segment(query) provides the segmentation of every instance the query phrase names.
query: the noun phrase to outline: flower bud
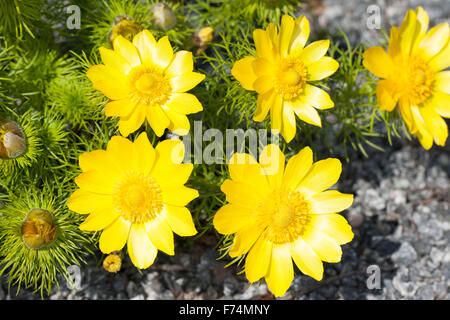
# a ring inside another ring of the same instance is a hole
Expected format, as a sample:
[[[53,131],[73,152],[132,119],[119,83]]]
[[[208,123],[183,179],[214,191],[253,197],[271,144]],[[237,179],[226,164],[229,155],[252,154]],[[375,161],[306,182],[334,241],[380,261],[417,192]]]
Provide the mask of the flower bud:
[[[207,42],[211,42],[213,39],[213,34],[214,30],[212,27],[208,26],[200,29],[197,34],[200,41],[200,45],[202,46],[206,44]]]
[[[119,15],[114,19],[114,23],[112,28],[110,32],[109,39],[111,44],[117,36],[120,35],[127,39],[131,41],[134,36],[143,29],[140,24],[136,23],[136,21],[126,15]]]
[[[121,268],[122,263],[122,259],[119,252],[113,252],[106,257],[103,262],[103,268],[107,271],[111,273],[117,273]]]
[[[15,158],[21,155],[26,149],[26,140],[25,135],[22,129],[16,122],[9,120],[2,120],[0,123],[0,159],[10,159]]]
[[[156,27],[166,31],[173,28],[176,24],[177,20],[176,16],[173,10],[169,6],[164,3],[157,3],[151,7],[150,11],[152,22]]]
[[[57,234],[57,229],[55,224],[53,220],[53,215],[49,211],[41,209],[32,209],[27,215],[22,224],[22,238],[26,246],[30,249],[40,249],[46,247],[50,245],[56,240]]]

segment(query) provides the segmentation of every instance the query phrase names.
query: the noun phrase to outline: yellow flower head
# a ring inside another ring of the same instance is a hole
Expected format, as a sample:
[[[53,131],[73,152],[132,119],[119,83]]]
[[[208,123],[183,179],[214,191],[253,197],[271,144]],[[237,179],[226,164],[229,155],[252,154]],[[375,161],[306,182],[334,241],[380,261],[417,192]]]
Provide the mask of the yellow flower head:
[[[167,35],[156,41],[148,30],[143,30],[134,37],[132,43],[119,35],[114,40],[113,44],[114,50],[101,47],[100,54],[104,64],[92,66],[87,73],[87,77],[92,81],[94,88],[98,89],[111,100],[106,106],[105,112],[106,116],[120,116],[119,129],[121,134],[127,136],[138,129],[146,119],[157,135],[161,136],[167,128],[181,135],[187,134],[190,128],[189,120],[185,115],[202,111],[202,105],[195,96],[186,92],[194,87],[204,79],[205,75],[193,72],[193,60],[191,52],[181,51],[174,54]]]
[[[81,214],[90,214],[80,226],[80,230],[93,231],[103,231],[100,237],[100,250],[106,254],[120,250],[127,244],[128,253],[135,266],[142,269],[152,265],[158,249],[170,255],[174,255],[174,246],[173,231],[181,236],[191,236],[197,233],[190,213],[185,205],[198,196],[198,191],[184,186],[193,170],[192,164],[181,164],[184,154],[184,144],[178,140],[165,140],[153,148],[148,139],[146,133],[142,133],[134,143],[123,137],[115,136],[108,142],[107,149],[83,153],[78,160],[83,173],[74,179],[79,188],[71,196],[68,201],[68,206],[71,210]]]
[[[113,252],[106,257],[103,262],[103,268],[108,272],[112,273],[116,273],[120,271],[122,264],[122,259],[120,255],[120,253]]]
[[[310,81],[320,80],[329,76],[335,72],[339,66],[337,61],[325,55],[329,46],[329,40],[323,40],[314,42],[305,47],[306,42],[309,36],[309,22],[303,15],[295,20],[290,15],[284,15],[281,22],[280,32],[272,22],[266,30],[256,29],[253,33],[257,57],[246,57],[236,62],[231,72],[246,90],[253,90],[258,93],[257,108],[253,118],[257,122],[263,121],[270,109],[271,129],[281,133],[287,142],[292,140],[296,132],[296,122],[294,113],[302,120],[312,125],[321,126],[321,120],[316,110],[332,108],[334,104],[327,93],[321,89],[308,83]]]
[[[432,28],[427,32],[429,19],[427,14],[420,6],[414,11],[409,9],[400,28],[391,27],[389,46],[387,52],[381,47],[374,47],[367,50],[364,54],[363,65],[376,76],[382,78],[377,84],[377,97],[380,109],[391,111],[398,105],[400,113],[411,133],[416,135],[424,148],[429,149],[434,143],[444,146],[448,135],[448,129],[443,117],[450,117],[450,71],[442,71],[450,66],[450,53],[449,26],[447,22],[438,25]]]
[[[313,154],[308,146],[291,158],[285,168],[285,156],[276,145],[269,145],[263,149],[258,162],[249,154],[235,154],[230,161],[229,170],[231,179],[224,182],[221,187],[229,203],[222,207],[216,214],[213,221],[215,228],[222,234],[235,234],[234,241],[229,253],[231,257],[238,257],[246,253],[245,271],[247,279],[252,283],[264,277],[269,288],[275,296],[283,296],[293,280],[294,272],[292,259],[301,271],[317,280],[321,280],[323,276],[323,262],[340,262],[342,253],[340,246],[354,239],[351,228],[345,219],[337,213],[349,207],[353,201],[353,195],[340,193],[334,190],[326,190],[337,182],[341,173],[341,164],[339,160],[331,158],[313,163]]]

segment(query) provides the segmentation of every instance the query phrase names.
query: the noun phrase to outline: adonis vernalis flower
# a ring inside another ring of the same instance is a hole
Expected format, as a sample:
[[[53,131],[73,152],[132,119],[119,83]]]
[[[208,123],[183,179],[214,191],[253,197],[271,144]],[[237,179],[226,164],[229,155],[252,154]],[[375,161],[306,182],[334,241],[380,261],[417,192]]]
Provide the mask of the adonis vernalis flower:
[[[197,233],[190,213],[185,205],[198,196],[198,191],[184,186],[193,170],[192,164],[182,164],[184,145],[180,140],[165,140],[153,148],[148,139],[146,133],[142,133],[134,143],[123,137],[115,136],[108,142],[107,149],[83,153],[78,160],[83,173],[74,180],[79,187],[68,200],[68,207],[79,214],[90,214],[79,228],[88,231],[103,231],[100,237],[100,250],[106,254],[121,250],[127,243],[127,250],[134,265],[141,269],[149,267],[153,263],[158,249],[170,255],[174,255],[174,245],[173,232],[181,236],[191,236]]]
[[[313,163],[313,154],[308,146],[291,158],[285,168],[285,156],[276,145],[269,145],[263,149],[258,162],[249,154],[234,154],[229,165],[230,179],[226,180],[221,187],[229,203],[222,207],[216,214],[213,221],[215,228],[222,234],[235,234],[234,241],[229,252],[231,257],[238,257],[246,254],[245,271],[247,279],[252,283],[264,277],[269,288],[275,296],[283,296],[293,280],[294,272],[292,259],[303,273],[321,281],[323,275],[323,262],[340,262],[342,253],[340,246],[352,240],[353,233],[345,218],[337,213],[349,207],[353,201],[353,195],[341,193],[335,190],[326,190],[337,182],[341,173],[341,164],[339,160],[331,158]]]
[[[444,146],[448,135],[448,129],[445,121],[442,117],[450,117],[450,71],[442,71],[450,67],[450,53],[449,26],[447,22],[438,25],[432,28],[427,32],[429,20],[428,14],[421,6],[414,11],[409,9],[400,28],[394,26],[391,28],[389,45],[387,52],[381,47],[374,47],[367,50],[364,54],[363,65],[376,76],[382,78],[377,84],[377,97],[380,109],[391,111],[397,107],[410,132],[416,135],[424,148],[429,149],[433,144],[433,140],[438,145]]]
[[[143,30],[134,37],[132,43],[120,35],[115,38],[113,43],[114,51],[101,46],[100,54],[104,64],[92,66],[87,73],[87,77],[92,81],[94,88],[98,89],[111,100],[106,106],[105,112],[106,116],[115,116],[120,117],[119,128],[121,134],[127,136],[138,129],[146,119],[156,134],[161,137],[166,127],[178,134],[185,135],[191,128],[186,114],[196,113],[202,110],[202,105],[195,96],[186,92],[194,87],[205,78],[203,74],[193,72],[193,60],[191,52],[181,51],[174,54],[167,35],[156,41],[148,30]]]
[[[272,130],[280,132],[288,143],[296,134],[296,123],[295,114],[303,121],[316,126],[321,126],[321,120],[316,110],[332,108],[334,103],[325,91],[307,82],[320,80],[333,74],[339,67],[338,62],[330,57],[324,56],[329,47],[329,40],[316,41],[304,47],[309,36],[309,22],[303,15],[295,20],[289,14],[282,17],[280,32],[272,22],[265,30],[259,29],[254,30],[253,37],[255,42],[257,57],[248,56],[236,62],[232,69],[232,74],[241,84],[243,88],[258,92],[257,107],[253,119],[259,122],[264,120],[270,110],[271,126]]]

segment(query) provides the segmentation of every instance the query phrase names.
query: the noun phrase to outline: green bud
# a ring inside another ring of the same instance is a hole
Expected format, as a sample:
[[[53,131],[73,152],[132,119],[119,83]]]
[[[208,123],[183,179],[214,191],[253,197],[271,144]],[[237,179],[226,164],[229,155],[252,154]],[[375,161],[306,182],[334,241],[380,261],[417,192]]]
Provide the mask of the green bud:
[[[57,229],[53,219],[53,215],[49,211],[41,209],[32,209],[27,215],[23,222],[21,230],[22,234],[22,238],[26,246],[30,249],[40,249],[46,247],[50,245],[56,240],[57,234]]]

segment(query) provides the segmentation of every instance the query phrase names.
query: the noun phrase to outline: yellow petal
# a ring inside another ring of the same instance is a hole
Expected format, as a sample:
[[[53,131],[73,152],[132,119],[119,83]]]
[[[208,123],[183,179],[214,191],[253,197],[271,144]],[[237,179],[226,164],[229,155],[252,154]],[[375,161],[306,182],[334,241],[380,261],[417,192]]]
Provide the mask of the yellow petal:
[[[290,46],[293,33],[295,27],[295,23],[294,19],[290,16],[286,14],[282,16],[279,38],[279,48],[280,56],[283,58],[287,56],[288,52]]]
[[[401,26],[399,31],[400,45],[403,55],[408,55],[410,54],[416,40],[417,40],[417,36],[421,30],[419,22],[416,18],[416,12],[410,9],[408,10],[404,20]]]
[[[121,118],[119,121],[119,130],[121,134],[125,137],[139,129],[144,122],[145,120],[145,106],[141,105],[137,105],[135,110],[127,117]]]
[[[303,50],[308,38],[309,38],[310,30],[309,22],[305,16],[301,16],[295,20],[295,27],[293,33],[291,41],[290,50],[291,53],[295,54]]]
[[[253,210],[250,208],[234,204],[227,204],[219,209],[216,213],[213,220],[213,224],[215,228],[219,233],[224,234],[232,234],[237,232],[242,229],[247,227],[255,222],[255,217],[253,214]]]
[[[313,164],[310,170],[301,182],[299,183],[298,188],[307,193],[313,195],[321,192],[329,188],[335,184],[338,180],[340,176],[342,169],[341,163],[338,159],[332,158],[322,160],[318,161]]]
[[[380,78],[388,78],[391,74],[392,70],[394,70],[394,66],[391,58],[387,54],[385,50],[381,47],[372,47],[364,52],[363,57],[363,63],[364,67],[370,71],[371,73]]]
[[[151,127],[159,138],[160,137],[164,134],[165,129],[169,127],[170,123],[170,120],[165,113],[163,109],[159,106],[152,106],[146,109],[146,117]]]
[[[102,208],[97,209],[90,214],[84,221],[84,222],[80,224],[79,229],[85,231],[98,231],[103,229],[107,227],[112,223],[119,217],[119,213],[115,209],[111,202],[109,205]]]
[[[339,67],[339,63],[334,59],[328,56],[324,56],[317,61],[311,64],[307,67],[308,71],[307,77],[308,81],[312,81],[321,80],[335,73]]]
[[[83,172],[94,170],[106,172],[110,174],[120,168],[116,166],[115,159],[111,157],[107,151],[103,150],[95,150],[90,152],[85,152],[79,156],[79,165]]]
[[[142,132],[134,142],[133,145],[133,151],[131,155],[133,160],[133,165],[130,169],[141,173],[148,174],[151,170],[155,162],[156,157],[156,153],[154,149],[149,140],[146,132]]]
[[[170,255],[174,255],[174,239],[172,230],[168,224],[162,216],[158,216],[152,220],[145,223],[146,232],[148,235],[152,243],[157,249],[162,251]]]
[[[99,244],[100,249],[103,253],[108,254],[114,251],[120,251],[126,244],[131,226],[130,222],[126,221],[122,217],[118,217],[113,223],[104,229],[100,237]]]
[[[418,138],[423,147],[427,150],[431,148],[433,144],[433,137],[432,135],[428,130],[426,126],[425,122],[420,112],[418,107],[414,106],[411,106],[411,112],[414,125],[416,129],[414,133]]]
[[[388,49],[388,56],[392,58],[394,58],[400,54],[401,54],[400,42],[399,37],[399,30],[397,27],[393,26],[394,27],[391,27],[389,44]],[[368,68],[365,64],[364,67]]]
[[[316,109],[313,107],[307,104],[303,104],[301,100],[299,98],[298,100],[294,100],[290,102],[293,109],[297,116],[302,120],[309,124],[321,127],[321,120],[319,115]]]
[[[259,159],[259,162],[265,173],[272,189],[280,188],[284,173],[285,161],[285,157],[283,153],[277,145],[273,144],[270,144],[262,149]]]
[[[117,176],[111,176],[102,171],[96,171],[92,170],[90,171],[84,172],[75,178],[75,182],[80,188],[91,192],[105,194],[111,194],[115,185],[117,182]]]
[[[401,115],[409,130],[413,135],[417,130],[414,123],[411,111],[411,107],[408,100],[404,97],[400,97],[399,100],[399,110]]]
[[[273,45],[270,38],[268,34],[265,30],[259,29],[255,29],[253,32],[253,36],[258,57],[261,57],[266,58],[270,61],[274,60]]]
[[[294,275],[292,259],[290,254],[289,245],[275,245],[274,243],[272,253],[272,258],[270,263],[269,270],[265,278],[267,284],[270,291],[277,297],[283,296],[289,288],[292,282]]]
[[[281,130],[282,124],[282,114],[283,100],[280,96],[276,95],[275,96],[273,101],[273,105],[271,106],[270,113],[271,129],[273,134],[279,134]]]
[[[353,201],[353,194],[343,194],[338,191],[334,190],[328,190],[317,194],[312,197],[310,202],[311,204],[311,212],[315,214],[320,214],[335,213],[340,212],[346,209],[352,205]]]
[[[450,71],[441,71],[443,72],[436,73],[435,76],[435,86],[436,90],[442,91],[448,95],[450,95]]]
[[[282,128],[281,133],[284,138],[288,144],[295,136],[296,132],[296,121],[294,112],[293,108],[289,105],[284,103],[283,107]]]
[[[394,89],[395,91],[395,87],[391,80],[381,80],[378,82],[377,89],[377,98],[379,106],[381,110],[391,111],[396,107],[398,99],[395,94]]]
[[[263,94],[267,92],[272,89],[273,89],[275,80],[274,76],[270,75],[263,75],[265,76],[258,77],[254,83],[253,82],[253,87],[256,92],[260,94]]]
[[[334,103],[331,99],[328,93],[321,89],[312,85],[306,84],[305,89],[304,95],[299,98],[305,104],[313,106],[315,108],[320,110],[332,108],[334,107]]]
[[[70,210],[76,212],[80,214],[87,214],[92,212],[99,208],[105,207],[111,203],[112,199],[111,195],[101,194],[88,191],[80,189],[76,189],[71,195],[67,202],[67,205]]]
[[[263,237],[261,236],[250,250],[246,258],[245,265],[245,273],[247,278],[249,282],[253,283],[259,280],[267,274],[270,264],[272,256],[272,243],[268,241]]]
[[[165,140],[158,143],[155,149],[157,153],[157,156],[155,166],[152,175],[155,179],[160,179],[162,183],[167,182],[167,185],[174,185],[175,181],[178,185],[183,185],[187,180],[191,172],[185,172],[185,170],[192,169],[192,165],[179,165],[182,163],[184,155],[184,145],[181,140],[175,139],[177,140]],[[179,178],[174,177],[174,173],[184,176]],[[168,179],[168,177],[175,179],[171,184],[172,179]]]
[[[200,102],[195,95],[187,93],[173,93],[168,102],[164,105],[168,108],[178,113],[183,114],[190,114],[199,112],[203,110],[203,108]]]
[[[432,59],[434,56],[440,52],[448,40],[450,31],[449,26],[447,22],[438,25],[430,29],[421,42],[418,49],[419,54],[423,56],[427,61]]]
[[[142,269],[146,269],[152,265],[157,255],[157,249],[152,243],[147,232],[144,224],[132,224],[128,239],[127,246],[128,253],[130,257],[132,262],[137,268]]]
[[[136,35],[133,39],[133,45],[137,48],[139,52],[140,58],[143,64],[150,65],[153,63],[152,57],[156,50],[156,41],[150,31],[146,30],[143,30]]]
[[[132,166],[132,160],[129,155],[133,153],[133,143],[129,140],[121,136],[113,136],[110,140],[107,145],[107,151],[114,160],[115,158],[116,165],[121,168],[124,173],[129,170],[130,166]]]
[[[261,197],[266,197],[271,191],[267,178],[260,164],[256,161],[254,157],[246,153],[234,153],[230,158],[228,162],[228,169],[230,173],[230,176],[233,181],[245,184]]]
[[[118,53],[120,55],[126,60],[127,60],[131,67],[134,67],[140,65],[141,63],[138,50],[137,49],[132,43],[120,35],[115,38],[113,43],[114,51]]]
[[[448,128],[446,123],[444,119],[430,106],[428,107],[423,107],[419,109],[420,113],[421,114],[428,132],[432,135],[434,140],[437,145],[444,146],[448,136]]]
[[[259,204],[263,200],[261,196],[257,193],[250,189],[250,185],[242,182],[238,182],[227,179],[223,183],[220,188],[223,193],[225,193],[227,201],[233,204],[239,205],[247,208],[252,209]]]
[[[158,40],[153,58],[154,63],[155,63],[163,69],[165,69],[169,64],[172,60],[173,56],[173,50],[169,40],[167,36],[164,36]]]
[[[166,75],[169,77],[174,77],[180,74],[188,73],[193,71],[193,60],[192,53],[184,50],[183,50],[176,53],[173,60],[168,67],[166,71]]]
[[[107,66],[103,65],[94,65],[87,71],[86,76],[91,80],[93,87],[97,90],[101,91],[104,95],[110,99],[114,100],[118,100],[123,99],[128,97],[130,91],[128,82],[126,81],[125,77],[121,76],[121,73]]]
[[[302,239],[298,238],[295,242],[291,243],[290,252],[293,259],[295,263],[301,272],[313,278],[318,281],[322,280],[324,268],[322,262],[317,255],[307,243]]]
[[[236,61],[231,71],[231,73],[240,83],[243,88],[247,90],[254,90],[253,84],[257,77],[253,70],[252,64],[256,59],[253,57],[246,57],[237,61]]]
[[[198,73],[194,72],[189,72],[177,76],[170,79],[170,83],[172,87],[173,92],[183,93],[193,88],[202,81],[205,77],[205,75],[203,74]]]
[[[123,74],[128,74],[132,67],[126,59],[118,53],[113,50],[102,47],[99,48],[101,58],[104,64],[114,69],[115,69]]]
[[[262,94],[258,95],[257,102],[257,107],[254,115],[253,118],[254,121],[259,122],[263,121],[266,117],[275,100],[276,97],[273,90],[270,90],[270,91],[264,94]]]
[[[300,58],[304,64],[307,67],[313,63],[319,61],[326,53],[328,49],[330,44],[330,40],[321,40],[313,42],[306,47],[304,49],[301,53]]]
[[[199,196],[198,190],[182,186],[169,186],[171,187],[164,186],[162,189],[163,202],[170,205],[179,206],[184,206]]]
[[[350,226],[344,217],[338,214],[323,214],[319,215],[312,215],[310,219],[310,224],[316,229],[326,234],[330,237],[334,239],[337,243],[341,245],[349,242],[353,239],[354,235]]]
[[[253,224],[249,226],[242,229],[237,232],[234,238],[233,244],[229,252],[230,257],[234,258],[242,255],[248,252],[258,238],[261,234],[263,230],[260,226],[255,226]]]
[[[312,151],[309,147],[305,147],[297,154],[290,158],[286,166],[282,184],[284,189],[289,191],[295,189],[299,183],[311,168],[313,161],[313,155]]]
[[[134,111],[136,104],[136,103],[131,100],[127,98],[119,100],[111,101],[106,104],[105,111],[105,115],[108,117],[116,116],[119,117],[127,117]]]
[[[252,69],[256,76],[260,77],[261,76],[266,75],[271,76],[272,74],[273,76],[276,71],[276,65],[271,62],[273,61],[270,61],[264,58],[258,58],[253,60],[252,65]]]
[[[450,40],[447,40],[446,44],[441,51],[430,60],[428,64],[430,68],[434,71],[439,71],[448,68],[450,65]]]
[[[303,233],[302,237],[314,251],[321,260],[327,262],[335,263],[340,261],[342,254],[342,250],[338,243],[332,238],[323,232],[320,231],[313,228],[309,228]]]
[[[175,133],[179,135],[185,135],[189,133],[190,127],[190,123],[188,117],[184,114],[179,113],[165,107],[162,109],[164,110],[167,117],[169,118],[170,122],[168,128]]]
[[[170,227],[173,231],[175,233],[182,237],[197,235],[197,231],[194,224],[191,213],[186,207],[182,207],[167,205],[165,207],[161,214]]]
[[[430,104],[435,110],[438,114],[444,117],[449,118],[450,118],[450,94],[448,94],[441,92],[437,92],[433,94],[433,97]]]

